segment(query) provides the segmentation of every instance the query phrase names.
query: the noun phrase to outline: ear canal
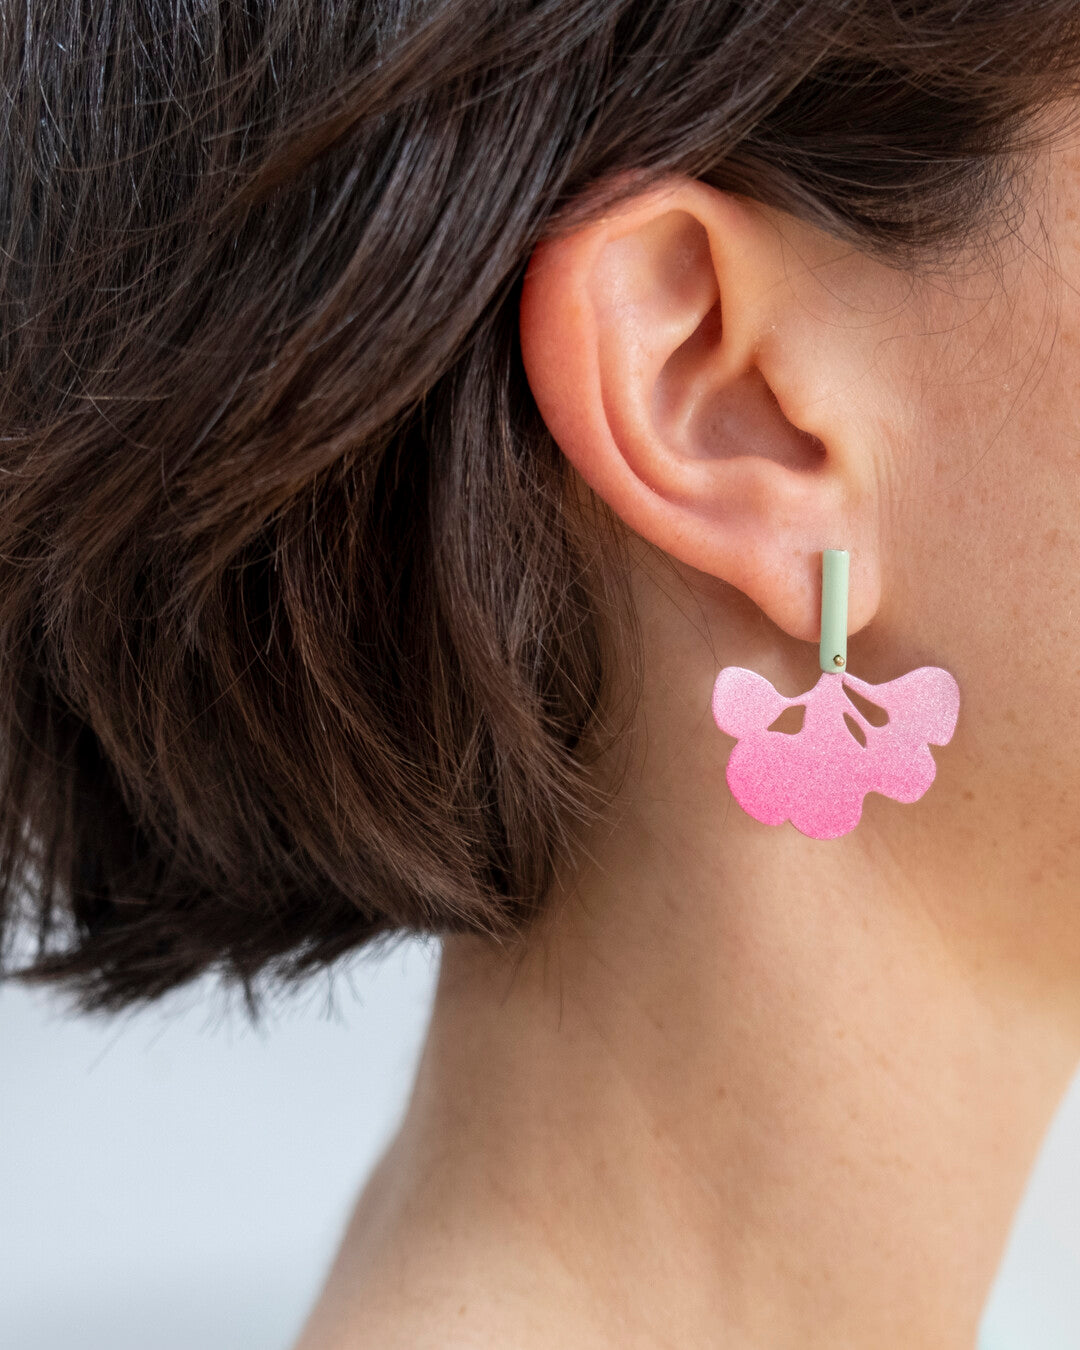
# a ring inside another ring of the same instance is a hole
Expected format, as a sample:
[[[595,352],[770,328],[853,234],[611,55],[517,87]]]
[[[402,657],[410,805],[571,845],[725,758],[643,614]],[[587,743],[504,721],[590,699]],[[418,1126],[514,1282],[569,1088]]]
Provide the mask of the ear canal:
[[[765,377],[753,366],[735,380],[721,384],[707,379],[688,399],[689,381],[683,376],[679,381],[684,406],[675,415],[671,412],[678,404],[667,383],[686,347],[695,342],[704,343],[704,334],[697,334],[671,358],[658,381],[654,403],[659,431],[673,440],[679,439],[683,455],[694,458],[733,458],[743,456],[764,456],[779,465],[795,471],[811,471],[823,464],[827,453],[820,439],[788,421]],[[719,341],[720,311],[719,303],[700,326],[707,333],[714,328]],[[707,374],[708,362],[699,364],[699,369]]]

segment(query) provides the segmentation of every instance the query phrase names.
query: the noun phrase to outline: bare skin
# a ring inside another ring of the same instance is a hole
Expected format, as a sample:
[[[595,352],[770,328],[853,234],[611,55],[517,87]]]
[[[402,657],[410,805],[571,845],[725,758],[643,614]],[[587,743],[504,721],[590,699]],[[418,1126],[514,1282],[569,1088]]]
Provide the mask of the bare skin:
[[[1045,1128],[1080,1055],[1080,638],[1080,403],[1080,151],[1063,141],[1034,176],[1029,214],[992,261],[971,256],[938,277],[911,279],[790,218],[681,179],[537,252],[521,310],[525,363],[540,408],[584,485],[609,501],[634,538],[633,588],[644,640],[645,691],[623,749],[628,766],[606,818],[586,828],[552,895],[548,920],[521,953],[462,938],[447,942],[432,1025],[407,1117],[360,1200],[334,1270],[296,1350],[494,1350],[880,1350],[970,1348],[1019,1197]],[[748,665],[794,696],[816,679],[817,570],[824,546],[852,549],[851,670],[877,683],[925,663],[947,667],[961,685],[961,718],[929,794],[913,806],[871,796],[855,832],[828,843],[752,821],[732,802],[724,776],[730,743],[710,721],[709,693],[722,665]]]

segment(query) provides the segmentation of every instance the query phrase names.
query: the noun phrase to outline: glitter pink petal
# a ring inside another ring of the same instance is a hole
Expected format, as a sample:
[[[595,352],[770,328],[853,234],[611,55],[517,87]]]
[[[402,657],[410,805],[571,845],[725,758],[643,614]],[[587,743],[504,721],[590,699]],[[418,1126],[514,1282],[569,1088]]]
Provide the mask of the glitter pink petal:
[[[936,766],[928,744],[946,745],[954,731],[959,709],[959,689],[952,675],[938,667],[923,667],[877,686],[846,673],[823,672],[815,687],[799,698],[786,699],[763,677],[750,670],[730,666],[719,673],[713,691],[712,712],[719,729],[738,739],[727,766],[727,781],[741,808],[766,825],[790,821],[804,835],[827,840],[847,834],[860,820],[864,796],[872,790],[902,802],[914,802],[924,794],[934,779]],[[784,709],[795,706],[805,707],[803,728],[794,734],[768,729]],[[873,726],[844,692],[844,685],[888,713],[887,724]],[[861,745],[845,722],[845,714],[861,729],[867,744]]]

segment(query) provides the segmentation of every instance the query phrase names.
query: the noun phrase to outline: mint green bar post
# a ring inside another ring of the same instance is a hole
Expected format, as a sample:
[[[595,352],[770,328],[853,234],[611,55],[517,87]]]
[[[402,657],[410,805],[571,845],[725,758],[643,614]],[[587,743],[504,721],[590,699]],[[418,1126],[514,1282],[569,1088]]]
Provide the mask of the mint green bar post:
[[[847,658],[848,603],[849,585],[849,553],[845,550],[825,549],[822,556],[822,593],[819,661],[822,670],[835,673],[846,668]]]

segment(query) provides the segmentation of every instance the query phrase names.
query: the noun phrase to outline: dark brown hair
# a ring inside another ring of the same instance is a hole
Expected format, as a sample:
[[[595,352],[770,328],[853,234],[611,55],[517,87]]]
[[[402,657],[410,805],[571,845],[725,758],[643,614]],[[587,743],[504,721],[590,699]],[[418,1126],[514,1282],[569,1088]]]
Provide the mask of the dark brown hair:
[[[1074,0],[442,0],[35,0],[23,21],[0,20],[3,120],[0,130],[0,744],[3,748],[0,854],[9,948],[16,913],[38,931],[34,977],[64,981],[85,1007],[114,1007],[156,996],[212,967],[239,979],[252,998],[266,975],[289,978],[324,965],[382,932],[470,929],[509,940],[540,911],[573,818],[596,807],[586,748],[604,705],[605,627],[626,611],[616,552],[573,526],[563,503],[569,474],[530,400],[517,346],[517,290],[532,247],[580,204],[675,171],[794,213],[901,266],[915,266],[1005,227],[1021,204],[1026,128],[1077,94],[1080,15]]]

